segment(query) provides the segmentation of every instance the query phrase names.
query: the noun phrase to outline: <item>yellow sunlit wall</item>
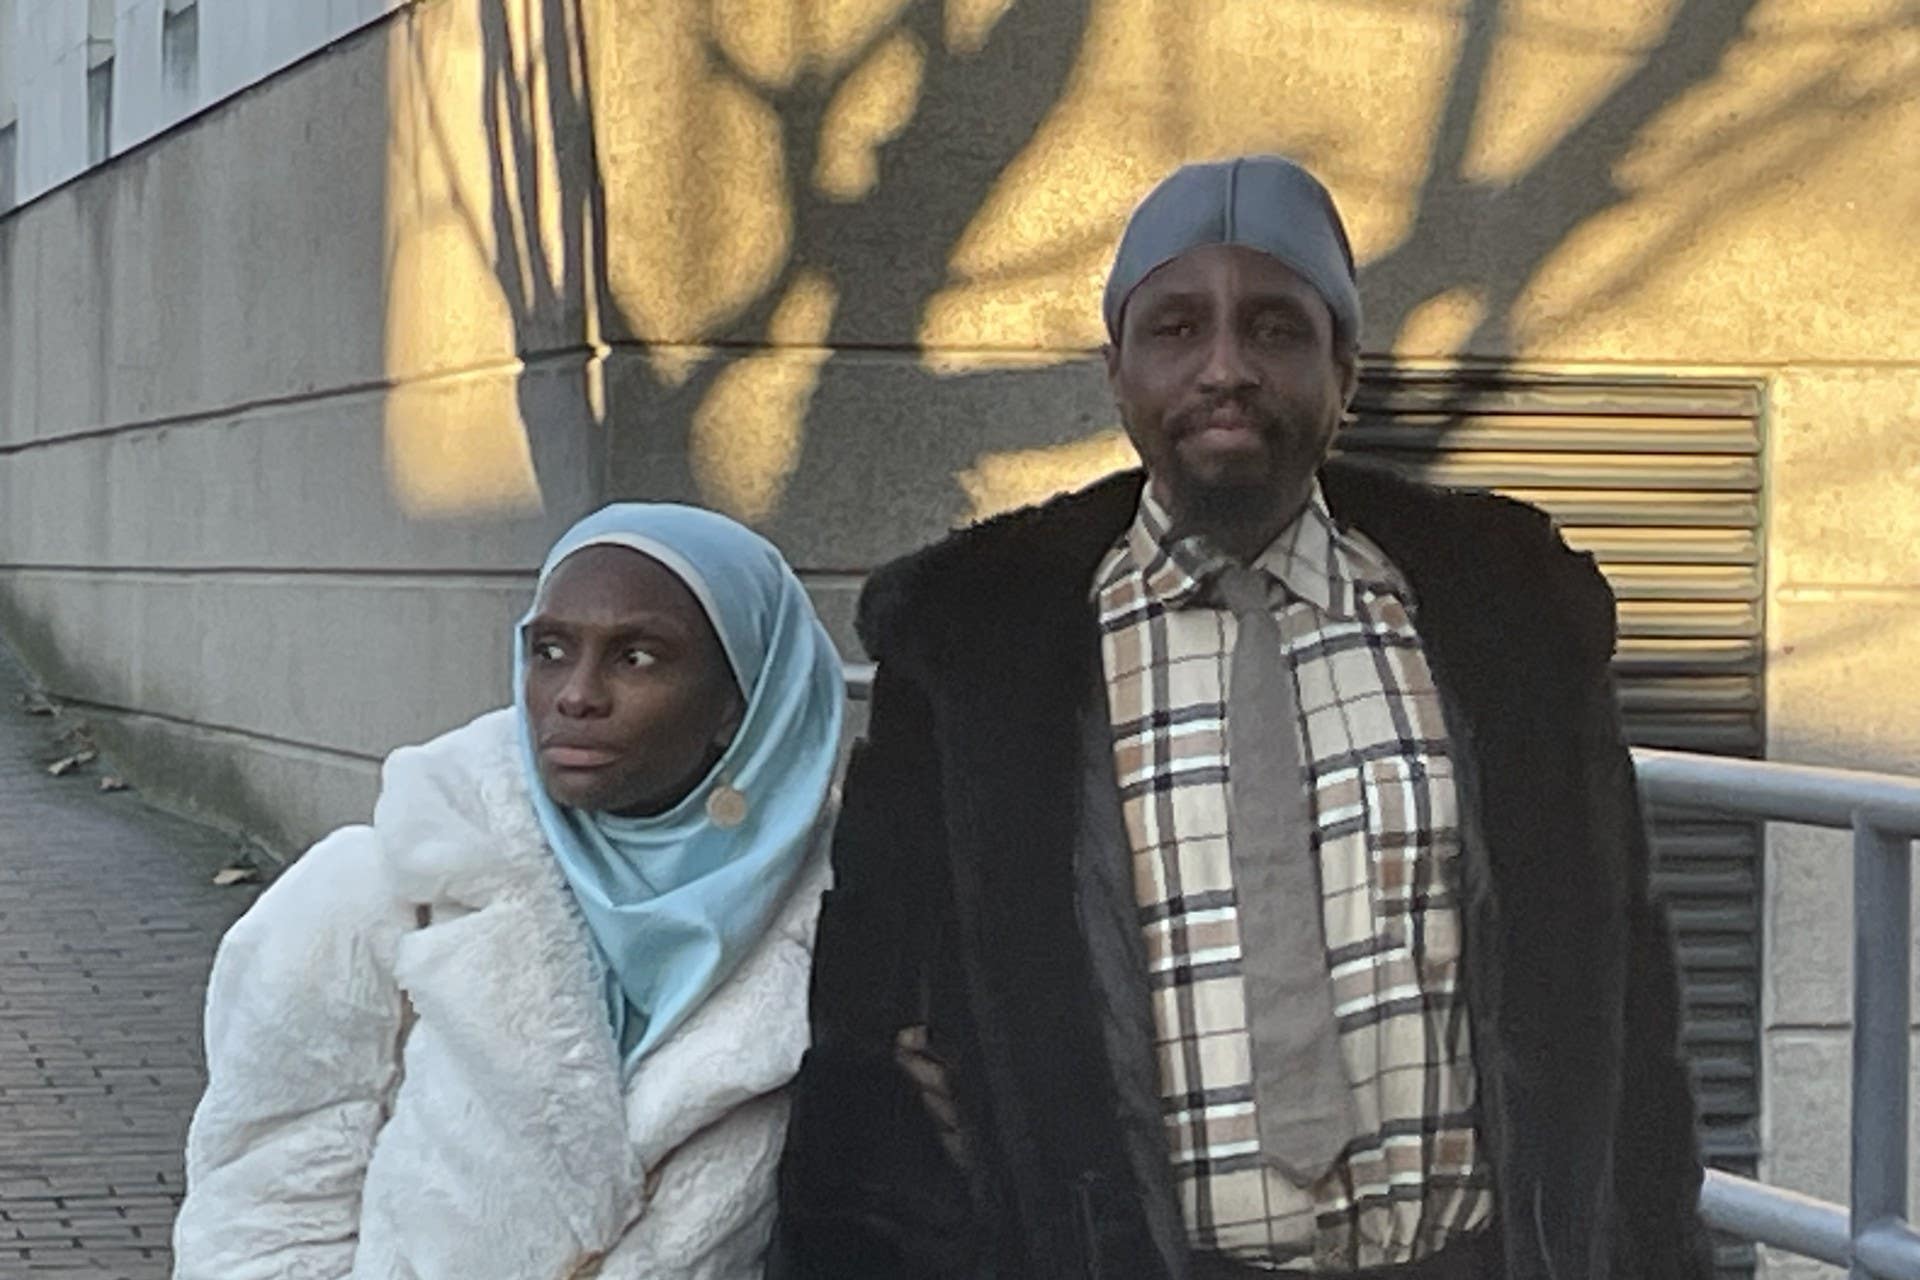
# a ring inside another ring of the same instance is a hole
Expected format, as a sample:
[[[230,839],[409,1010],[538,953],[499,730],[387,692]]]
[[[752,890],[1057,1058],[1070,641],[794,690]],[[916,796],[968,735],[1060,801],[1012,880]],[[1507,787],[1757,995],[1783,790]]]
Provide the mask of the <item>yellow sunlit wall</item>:
[[[529,362],[563,361],[615,491],[694,497],[761,523],[821,569],[855,570],[953,524],[1029,500],[1128,461],[1100,386],[1098,294],[1116,231],[1141,193],[1181,160],[1253,150],[1288,152],[1322,173],[1347,213],[1362,266],[1367,352],[1413,363],[1496,362],[1524,369],[1753,374],[1770,389],[1773,625],[1787,631],[1835,590],[1920,587],[1920,504],[1886,500],[1920,479],[1914,396],[1920,357],[1920,18],[1891,0],[1636,0],[1632,3],[1165,0],[671,0],[640,6],[597,0],[507,6],[443,0],[412,9],[390,42],[386,459],[395,500],[423,518],[522,508],[544,498],[520,394]],[[1870,723],[1881,704],[1850,680],[1841,638],[1775,656],[1779,699],[1806,679],[1836,721]],[[1920,730],[1887,725],[1875,758],[1920,760]],[[1816,750],[1819,730],[1780,705],[1776,733]],[[1915,627],[1873,607],[1908,649]]]
[[[1920,36],[1900,5],[1770,0],[1753,5],[1647,0],[1613,7],[1526,0],[1505,5],[1117,0],[908,6],[895,0],[682,0],[564,7],[581,28],[599,191],[605,195],[604,326],[668,388],[710,362],[750,359],[675,401],[703,497],[755,518],[779,511],[806,436],[845,428],[812,414],[821,378],[854,378],[829,357],[836,347],[909,353],[938,378],[1083,359],[1101,340],[1096,297],[1115,234],[1133,201],[1181,160],[1249,150],[1283,150],[1324,174],[1350,218],[1357,251],[1367,265],[1368,348],[1406,361],[1493,358],[1555,367],[1620,362],[1665,368],[1900,365],[1916,358],[1920,320],[1912,216],[1920,208]],[[471,4],[431,5],[396,51],[391,360],[396,370],[493,358],[512,349],[511,306],[491,268],[488,158],[503,128],[482,84]],[[392,442],[397,486],[423,507],[519,500],[526,462],[497,427],[459,406],[460,465],[442,447],[452,427],[397,405]],[[1019,461],[1028,449],[995,450],[965,468],[967,516],[1006,505],[1063,480],[1058,445],[1038,442],[1033,483]],[[508,221],[523,240],[542,241],[555,268],[566,181],[549,167],[551,145],[522,176],[547,186],[536,216],[510,181]],[[552,87],[527,74],[518,104],[536,141],[550,141]],[[1013,138],[976,112],[1003,94],[1027,114]],[[991,181],[943,181],[941,155],[987,163]],[[514,49],[543,75],[577,55],[543,56],[539,32]],[[1112,451],[1091,446],[1068,453],[1107,465]],[[520,260],[543,261],[538,243],[514,246]]]

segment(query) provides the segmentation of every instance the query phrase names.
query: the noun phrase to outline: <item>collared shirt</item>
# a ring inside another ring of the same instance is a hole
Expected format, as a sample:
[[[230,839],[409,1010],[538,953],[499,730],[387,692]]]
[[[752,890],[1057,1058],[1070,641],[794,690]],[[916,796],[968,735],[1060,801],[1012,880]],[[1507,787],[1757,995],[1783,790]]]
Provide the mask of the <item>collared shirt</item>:
[[[1456,896],[1459,838],[1453,768],[1438,696],[1410,618],[1410,591],[1395,569],[1363,535],[1337,527],[1317,487],[1302,515],[1253,563],[1269,575],[1272,607],[1295,678],[1313,824],[1309,845],[1320,866],[1329,978],[1359,1126],[1344,1154],[1314,1187],[1299,1189],[1261,1157],[1232,868],[1226,710],[1236,620],[1208,590],[1223,559],[1198,540],[1170,538],[1170,521],[1148,488],[1134,520],[1094,575],[1114,747],[1148,963],[1163,1114],[1181,1206],[1192,1246],[1266,1267],[1323,1270],[1398,1264],[1425,1256],[1481,1226],[1492,1213],[1491,1181],[1474,1133],[1474,1081],[1464,1001],[1456,999],[1461,934]]]

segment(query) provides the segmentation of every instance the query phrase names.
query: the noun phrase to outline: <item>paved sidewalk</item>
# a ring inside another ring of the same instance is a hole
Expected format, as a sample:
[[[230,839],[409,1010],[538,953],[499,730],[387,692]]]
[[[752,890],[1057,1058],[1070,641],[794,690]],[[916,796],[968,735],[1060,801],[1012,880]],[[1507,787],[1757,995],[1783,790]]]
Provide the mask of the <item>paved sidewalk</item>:
[[[76,717],[30,717],[21,708],[22,679],[10,656],[0,650],[0,1280],[51,1274],[153,1280],[168,1275],[170,1226],[181,1192],[184,1130],[203,1083],[200,1019],[206,973],[219,934],[252,902],[256,889],[213,887],[211,878],[234,848],[229,837],[146,807],[133,792],[100,793],[100,763],[55,778],[44,767],[57,753],[55,739]]]

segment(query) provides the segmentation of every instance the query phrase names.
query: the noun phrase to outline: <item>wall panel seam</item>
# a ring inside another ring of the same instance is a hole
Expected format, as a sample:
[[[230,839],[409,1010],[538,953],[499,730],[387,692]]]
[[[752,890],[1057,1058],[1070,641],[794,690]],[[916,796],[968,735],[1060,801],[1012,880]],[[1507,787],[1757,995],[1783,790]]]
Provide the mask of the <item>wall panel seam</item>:
[[[284,738],[234,726],[198,720],[157,711],[62,695],[54,694],[62,709],[133,720],[150,721],[210,736],[241,740],[256,749],[262,744],[296,754],[309,756],[331,763],[377,766],[385,759],[384,754],[373,754],[311,742]]]

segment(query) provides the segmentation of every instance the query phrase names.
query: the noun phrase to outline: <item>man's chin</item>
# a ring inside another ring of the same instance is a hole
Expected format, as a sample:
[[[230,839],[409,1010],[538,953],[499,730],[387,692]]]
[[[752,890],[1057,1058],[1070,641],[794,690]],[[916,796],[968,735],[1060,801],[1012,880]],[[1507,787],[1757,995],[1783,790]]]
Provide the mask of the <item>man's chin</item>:
[[[1290,475],[1277,475],[1270,467],[1246,468],[1184,469],[1170,479],[1165,496],[1171,499],[1176,524],[1191,532],[1217,537],[1239,530],[1252,530],[1272,525],[1278,517],[1297,509],[1302,497],[1302,486],[1312,484]]]
[[[1168,486],[1180,507],[1187,508],[1242,510],[1270,504],[1285,486],[1265,455],[1208,458],[1200,465],[1184,465],[1176,468]]]
[[[1176,448],[1167,461],[1169,489],[1194,495],[1214,495],[1223,502],[1239,503],[1265,496],[1269,500],[1289,496],[1310,485],[1323,456],[1305,456],[1292,449],[1281,450],[1266,442],[1242,444],[1238,441],[1207,444],[1196,440],[1186,447]]]

